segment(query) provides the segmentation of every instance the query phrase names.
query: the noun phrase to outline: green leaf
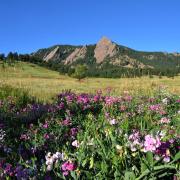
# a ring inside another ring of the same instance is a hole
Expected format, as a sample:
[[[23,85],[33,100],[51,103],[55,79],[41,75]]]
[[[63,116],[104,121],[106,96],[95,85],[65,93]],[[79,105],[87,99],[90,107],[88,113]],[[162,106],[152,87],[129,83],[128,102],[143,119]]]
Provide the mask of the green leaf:
[[[71,176],[72,176],[74,180],[77,180],[78,179],[75,173],[75,171],[71,171]]]
[[[132,172],[129,171],[125,172],[125,175],[124,180],[134,180],[135,178],[135,174]]]
[[[90,169],[93,168],[94,162],[94,158],[92,156],[90,159],[90,168],[89,166]]]
[[[148,153],[147,151],[146,157],[149,165],[152,166],[153,166],[153,161],[154,163],[153,157],[153,153],[149,151]]]
[[[180,152],[178,152],[175,156],[173,160],[173,162],[180,160]]]
[[[82,163],[82,167],[86,167],[85,166],[87,162],[87,159],[85,159]]]
[[[107,170],[108,168],[106,163],[105,162],[101,162],[101,168],[103,172],[107,172]]]
[[[141,173],[145,171],[147,168],[146,164],[142,162],[141,163]]]

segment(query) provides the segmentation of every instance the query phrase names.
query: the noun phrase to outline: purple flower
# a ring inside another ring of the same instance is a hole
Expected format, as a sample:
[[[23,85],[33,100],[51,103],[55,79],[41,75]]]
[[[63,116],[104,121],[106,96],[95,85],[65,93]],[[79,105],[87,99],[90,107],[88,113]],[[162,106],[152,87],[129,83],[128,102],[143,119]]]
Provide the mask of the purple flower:
[[[170,157],[169,156],[165,156],[163,159],[164,162],[170,162]]]
[[[78,128],[71,128],[70,130],[70,134],[73,138],[74,137],[76,136],[78,132]]]
[[[45,176],[45,180],[52,180],[51,176],[47,175]]]

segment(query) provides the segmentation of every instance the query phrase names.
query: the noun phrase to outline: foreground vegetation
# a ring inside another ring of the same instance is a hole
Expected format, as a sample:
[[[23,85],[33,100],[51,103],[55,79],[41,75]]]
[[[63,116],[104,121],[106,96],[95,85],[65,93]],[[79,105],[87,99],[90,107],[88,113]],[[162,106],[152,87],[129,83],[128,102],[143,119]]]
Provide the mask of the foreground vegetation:
[[[140,94],[138,93],[147,94],[152,94],[159,86],[163,85],[167,86],[168,89],[171,93],[180,94],[180,78],[179,76],[172,78],[163,77],[161,78],[155,76],[152,78],[147,77],[147,76],[139,78],[120,78],[116,79],[104,78],[86,78],[80,82],[77,80],[64,75],[59,75],[59,73],[55,71],[52,71],[30,63],[22,63],[18,62],[13,66],[5,66],[4,69],[1,63],[0,66],[0,80],[1,84],[5,84],[10,85],[15,88],[27,90],[30,95],[34,96],[39,99],[44,101],[48,101],[58,93],[65,89],[71,89],[75,92],[79,93],[82,92],[95,93],[98,89],[107,90],[111,89],[111,95],[117,95],[127,90],[132,94]]]
[[[6,86],[0,88],[0,174],[1,179],[59,179],[115,179],[119,180],[124,179],[128,180],[171,179],[178,179],[179,175],[179,165],[180,155],[179,151],[180,143],[179,135],[180,129],[180,100],[178,96],[168,93],[162,88],[153,95],[150,96],[140,95],[131,96],[127,91],[120,96],[115,97],[110,95],[110,90],[105,95],[99,90],[95,95],[87,94],[76,94],[69,91],[63,92],[56,97],[52,103],[44,104],[37,101],[29,96],[26,92]]]

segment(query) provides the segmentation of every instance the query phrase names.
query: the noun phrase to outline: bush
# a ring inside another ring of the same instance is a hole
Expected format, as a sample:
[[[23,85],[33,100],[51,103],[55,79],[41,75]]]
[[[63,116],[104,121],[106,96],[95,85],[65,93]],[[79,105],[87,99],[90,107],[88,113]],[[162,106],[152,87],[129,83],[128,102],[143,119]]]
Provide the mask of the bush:
[[[78,79],[79,81],[84,78],[86,77],[87,67],[84,65],[77,65],[75,69],[75,74],[74,72],[73,77]]]

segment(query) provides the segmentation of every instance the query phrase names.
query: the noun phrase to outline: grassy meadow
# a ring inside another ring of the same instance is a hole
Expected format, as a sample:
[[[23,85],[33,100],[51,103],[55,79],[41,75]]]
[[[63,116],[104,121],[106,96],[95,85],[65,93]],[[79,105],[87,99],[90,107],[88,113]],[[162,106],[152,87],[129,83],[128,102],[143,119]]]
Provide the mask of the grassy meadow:
[[[159,78],[158,77],[148,78],[150,77],[132,78],[110,79],[106,78],[86,78],[80,82],[77,80],[64,75],[60,75],[58,72],[52,71],[42,67],[33,64],[21,62],[12,67],[7,67],[3,68],[2,64],[0,64],[0,83],[9,85],[13,87],[27,90],[31,95],[36,97],[41,100],[48,101],[58,93],[63,90],[70,89],[73,91],[78,93],[83,92],[93,93],[99,89],[104,90],[108,89],[108,88],[112,89],[111,94],[119,94],[124,91],[128,91],[132,94],[142,93],[146,94],[150,94],[161,85],[166,86],[169,91],[176,94],[180,94],[180,76],[173,78],[175,79],[165,77]]]

